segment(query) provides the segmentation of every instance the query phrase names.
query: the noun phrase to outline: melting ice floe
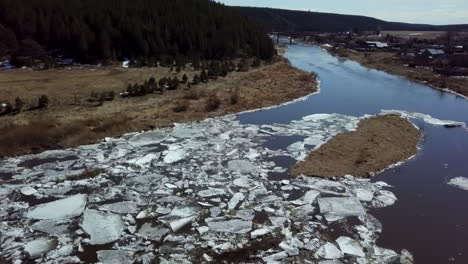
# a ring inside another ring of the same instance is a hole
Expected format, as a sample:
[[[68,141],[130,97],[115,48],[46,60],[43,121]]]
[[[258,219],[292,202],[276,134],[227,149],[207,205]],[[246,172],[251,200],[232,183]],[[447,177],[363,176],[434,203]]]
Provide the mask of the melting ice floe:
[[[199,252],[203,253],[203,261],[209,262],[217,255],[255,245],[263,239],[278,242],[270,248],[259,250],[254,262],[319,261],[344,258],[356,263],[392,263],[401,257],[397,252],[377,247],[375,242],[382,229],[380,223],[368,213],[369,209],[390,206],[397,199],[388,189],[388,185],[350,176],[337,180],[302,177],[288,178],[284,168],[272,161],[276,157],[287,157],[298,160],[339,133],[356,129],[360,118],[336,114],[319,114],[305,117],[289,124],[256,126],[240,124],[233,116],[206,120],[198,123],[179,124],[174,127],[143,133],[132,133],[116,139],[108,138],[102,143],[68,150],[21,157],[0,161],[1,171],[12,175],[0,188],[0,258],[11,260],[28,259],[28,254],[45,263],[77,263],[81,255],[92,254],[85,245],[110,245],[106,249],[97,252],[97,258],[104,263],[140,261],[147,264],[156,259],[163,263],[200,263]],[[284,149],[270,150],[263,145],[277,136],[297,136],[304,139]],[[339,239],[331,239],[332,226],[343,225],[352,233],[341,234]],[[25,161],[45,158],[49,161],[30,168],[22,166]],[[89,178],[74,176],[96,169],[99,173]],[[275,181],[268,179],[272,173],[285,174],[282,179]],[[74,160],[54,159],[54,155],[79,157]],[[40,203],[41,198],[54,201],[30,207],[28,202]],[[46,241],[57,241],[56,247],[44,246]]]
[[[444,120],[438,119],[426,114],[411,112],[396,110],[382,110],[383,115],[384,114],[397,114],[403,117],[411,119],[418,119],[422,120],[426,123],[439,126],[444,126],[459,127],[466,128],[466,124],[463,122],[454,121],[450,120]]]
[[[448,184],[464,190],[467,190],[468,192],[468,178],[462,177],[458,177],[451,179],[448,183]]]

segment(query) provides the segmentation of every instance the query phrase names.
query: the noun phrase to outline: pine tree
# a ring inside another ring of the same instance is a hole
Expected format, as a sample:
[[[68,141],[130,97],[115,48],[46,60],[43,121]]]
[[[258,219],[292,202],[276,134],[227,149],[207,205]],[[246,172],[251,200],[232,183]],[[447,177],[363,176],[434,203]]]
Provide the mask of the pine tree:
[[[188,81],[188,77],[185,73],[182,78],[182,83],[187,83]]]
[[[48,99],[47,95],[41,95],[38,100],[38,109],[47,109],[49,104],[49,97]]]
[[[197,74],[195,74],[193,78],[192,84],[194,85],[198,85],[200,82],[200,76]]]
[[[208,82],[208,75],[205,69],[203,69],[200,74],[200,80],[201,82],[206,83]]]

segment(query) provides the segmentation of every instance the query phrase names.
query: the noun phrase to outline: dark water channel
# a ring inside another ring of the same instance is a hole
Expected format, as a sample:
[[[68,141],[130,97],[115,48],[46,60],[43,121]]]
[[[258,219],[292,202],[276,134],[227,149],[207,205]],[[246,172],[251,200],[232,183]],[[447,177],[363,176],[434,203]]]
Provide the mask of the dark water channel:
[[[379,241],[380,246],[397,250],[405,248],[414,254],[416,263],[468,263],[468,192],[458,189],[447,184],[450,179],[460,176],[468,177],[468,132],[462,128],[452,128],[438,127],[415,120],[418,126],[424,130],[424,138],[419,152],[416,158],[394,169],[387,170],[372,180],[377,181],[382,180],[394,186],[391,190],[399,199],[395,205],[372,212],[383,224],[384,230]],[[381,110],[400,110],[428,114],[436,118],[459,121],[468,123],[468,101],[451,94],[441,92],[396,76],[363,67],[354,62],[339,60],[317,47],[297,45],[290,47],[285,56],[289,59],[292,65],[304,70],[316,72],[321,82],[321,92],[304,101],[269,110],[238,115],[241,123],[260,124],[288,123],[292,120],[300,119],[304,116],[319,113],[337,113],[356,116],[380,113]]]

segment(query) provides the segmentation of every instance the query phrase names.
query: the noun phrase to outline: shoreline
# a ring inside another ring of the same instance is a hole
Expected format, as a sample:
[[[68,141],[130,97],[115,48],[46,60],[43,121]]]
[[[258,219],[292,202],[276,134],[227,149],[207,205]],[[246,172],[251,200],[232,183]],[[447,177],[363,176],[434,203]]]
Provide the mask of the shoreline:
[[[371,56],[377,57],[376,53],[366,53],[371,57],[365,58],[363,53],[358,51],[352,51],[348,49],[339,49],[341,52],[335,51],[331,48],[326,48],[318,46],[328,52],[333,56],[346,60],[354,61],[364,67],[394,75],[419,84],[427,86],[438,91],[452,94],[463,99],[468,100],[468,81],[465,81],[465,84],[452,84],[454,88],[446,87],[440,87],[435,84],[442,79],[428,79],[431,78],[438,78],[437,74],[428,71],[424,69],[410,68],[402,64],[388,63],[381,64],[375,61],[382,61]],[[444,80],[453,82],[465,79],[460,79],[456,80],[452,78],[448,77]],[[454,89],[464,89],[463,93],[455,91]],[[340,55],[342,51],[345,56]],[[379,53],[385,54],[385,52],[381,52]],[[423,79],[417,79],[419,78],[425,78]]]
[[[275,63],[252,69],[247,72],[234,72],[226,77],[193,87],[189,90],[183,88],[173,91],[168,91],[161,95],[153,95],[123,99],[119,98],[111,102],[105,102],[103,106],[95,107],[53,105],[46,112],[27,112],[12,116],[0,117],[5,121],[0,127],[0,131],[4,136],[0,143],[4,148],[0,153],[0,157],[4,158],[22,155],[39,153],[46,150],[63,149],[99,142],[107,137],[119,137],[127,133],[146,131],[158,128],[170,127],[177,123],[182,123],[229,115],[235,115],[255,111],[260,111],[306,99],[319,91],[319,81],[309,73],[293,67],[284,59],[281,59]],[[211,94],[215,93],[220,103],[216,109],[208,112],[205,108]],[[233,91],[238,91],[236,103],[232,104]],[[177,105],[185,105],[181,111],[174,110]]]

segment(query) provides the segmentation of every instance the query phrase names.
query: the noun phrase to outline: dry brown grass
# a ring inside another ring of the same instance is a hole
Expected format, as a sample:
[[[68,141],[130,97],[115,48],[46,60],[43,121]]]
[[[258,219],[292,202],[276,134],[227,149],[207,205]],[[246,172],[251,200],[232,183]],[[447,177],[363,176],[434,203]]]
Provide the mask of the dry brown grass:
[[[301,174],[310,176],[331,177],[342,177],[348,174],[355,176],[365,177],[372,173],[378,172],[393,164],[406,159],[414,155],[417,151],[417,145],[420,139],[421,133],[408,121],[396,115],[386,115],[363,120],[360,122],[357,131],[350,132],[341,134],[335,137],[315,151],[311,153],[306,160],[295,165],[292,170],[292,174],[296,175]]]
[[[17,115],[0,117],[0,157],[39,152],[46,149],[69,147],[96,142],[105,137],[119,136],[128,132],[171,126],[175,122],[193,121],[281,103],[306,95],[316,90],[316,81],[310,74],[291,67],[288,63],[282,60],[271,65],[267,65],[247,72],[234,72],[223,78],[208,83],[194,86],[189,90],[181,88],[174,91],[167,91],[163,94],[153,94],[141,97],[125,98],[116,97],[114,101],[106,102],[101,106],[90,107],[86,100],[93,90],[98,93],[105,91],[124,91],[128,82],[144,80],[150,77],[161,78],[167,75],[167,69],[158,68],[126,69],[105,68],[101,69],[90,69],[52,70],[37,72],[24,69],[4,72],[0,76],[0,99],[14,100],[19,95],[26,101],[37,100],[38,95],[45,93],[50,97],[49,110],[40,112],[36,111],[23,112]],[[220,103],[218,107],[207,113],[205,103],[213,92],[217,93]],[[177,102],[186,102],[191,99],[187,111],[174,111]],[[237,104],[230,104],[231,91],[238,89],[239,99]],[[193,73],[185,71],[179,74],[187,74],[191,77]]]

